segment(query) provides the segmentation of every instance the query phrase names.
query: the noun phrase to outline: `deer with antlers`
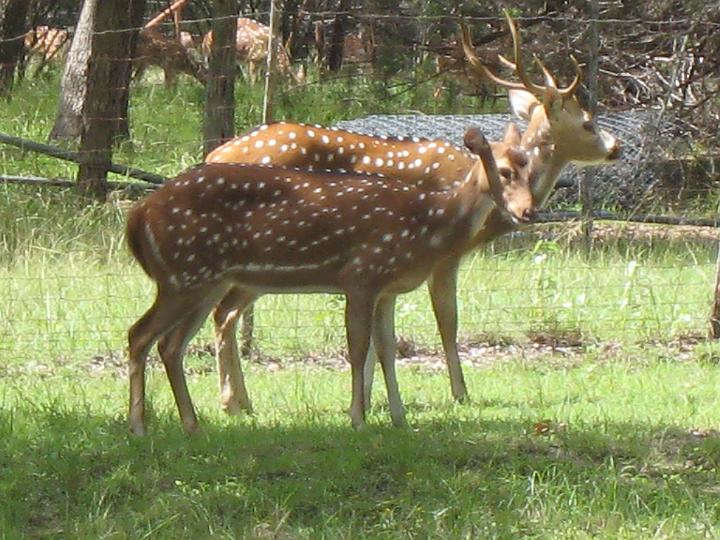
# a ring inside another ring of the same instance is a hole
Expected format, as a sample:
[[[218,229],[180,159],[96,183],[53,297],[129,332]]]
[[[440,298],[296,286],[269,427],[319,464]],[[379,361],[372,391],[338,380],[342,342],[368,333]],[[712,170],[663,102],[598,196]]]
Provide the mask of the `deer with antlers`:
[[[157,295],[151,308],[129,330],[130,426],[133,434],[145,434],[145,364],[149,350],[157,342],[185,431],[192,434],[199,426],[183,374],[182,359],[186,346],[214,306],[232,288],[236,295],[236,308],[240,310],[265,293],[311,292],[343,293],[346,298],[345,317],[352,379],[351,420],[356,429],[364,425],[364,367],[370,342],[373,338],[383,369],[393,423],[401,427],[406,420],[395,376],[393,315],[396,296],[420,286],[436,262],[456,253],[477,233],[496,204],[520,220],[533,211],[527,172],[527,156],[512,147],[497,162],[480,129],[468,129],[464,143],[480,158],[455,189],[428,191],[391,177],[331,172],[314,172],[259,165],[214,163],[204,164],[178,176],[138,203],[128,214],[127,237],[132,254],[157,285]],[[497,167],[506,170],[502,181]]]
[[[239,136],[206,156],[207,162],[233,162],[262,163],[308,169],[324,169],[389,174],[420,187],[447,188],[462,179],[475,162],[474,156],[443,141],[407,140],[397,147],[391,147],[386,139],[361,135],[345,131],[298,124],[278,123],[260,127],[249,134]],[[531,82],[522,62],[519,33],[513,20],[506,14],[514,42],[515,64],[503,59],[519,76],[518,82],[501,79],[477,59],[467,29],[463,33],[463,44],[469,63],[479,74],[509,89],[509,99],[513,112],[530,124],[522,136],[514,129],[509,130],[531,157],[529,172],[535,204],[538,208],[547,200],[561,172],[568,163],[601,163],[614,161],[620,157],[620,143],[614,136],[598,127],[588,113],[581,107],[574,94],[580,82],[580,68],[576,67],[576,77],[568,87],[559,89],[553,76],[545,69],[546,84],[541,86]],[[448,365],[452,394],[457,401],[464,401],[468,397],[457,346],[457,276],[462,253],[436,264],[428,280],[431,299]],[[235,308],[232,289],[215,311],[222,408],[230,413],[252,409],[243,382],[234,336],[240,311]],[[467,252],[517,228],[517,224],[495,209],[484,226],[465,247]],[[365,404],[369,403],[373,369],[375,361],[371,354],[368,364]],[[421,166],[414,166],[418,159]]]
[[[128,215],[127,238],[132,254],[158,287],[154,304],[129,330],[130,428],[135,435],[144,435],[145,365],[149,351],[156,341],[186,433],[192,433],[199,427],[183,374],[182,359],[186,346],[214,306],[232,289],[235,309],[241,310],[263,294],[309,292],[343,293],[346,298],[346,327],[352,378],[351,421],[356,429],[364,425],[364,365],[372,336],[384,373],[393,424],[400,426],[406,421],[395,376],[393,319],[396,296],[420,286],[438,262],[461,251],[476,234],[495,205],[522,221],[534,211],[527,173],[528,157],[514,146],[493,154],[480,129],[470,128],[465,135],[466,147],[480,158],[454,189],[425,190],[396,178],[371,175],[304,171],[263,165],[207,163],[180,175],[138,203]]]

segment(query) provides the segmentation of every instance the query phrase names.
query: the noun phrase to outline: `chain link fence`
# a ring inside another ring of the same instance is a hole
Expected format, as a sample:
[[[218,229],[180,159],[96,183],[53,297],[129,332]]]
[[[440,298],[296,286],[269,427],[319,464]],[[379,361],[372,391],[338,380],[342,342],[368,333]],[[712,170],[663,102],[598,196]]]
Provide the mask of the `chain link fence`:
[[[718,183],[718,81],[717,58],[709,55],[717,46],[718,12],[713,2],[700,2],[695,10],[664,21],[650,9],[645,17],[614,18],[621,6],[610,3],[600,17],[599,125],[623,140],[624,158],[618,164],[593,168],[593,204],[596,218],[612,220],[595,223],[593,251],[588,255],[580,248],[577,217],[580,207],[577,169],[569,165],[547,207],[546,222],[507,236],[466,259],[460,279],[460,318],[462,339],[517,340],[547,336],[579,342],[624,340],[644,342],[706,336],[713,301]],[[501,111],[506,107],[501,93],[487,82],[474,78],[457,54],[456,14],[439,5],[422,14],[407,6],[392,12],[359,0],[344,6],[326,3],[312,11],[305,3],[279,5],[280,30],[289,59],[288,72],[279,72],[273,99],[275,118],[324,124],[375,135],[441,138],[460,145],[466,127],[479,125],[491,140],[500,138],[507,121],[522,123]],[[2,237],[0,355],[39,366],[79,360],[122,362],[127,327],[150,305],[154,291],[122,246],[122,214],[133,194],[120,190],[104,210],[86,210],[74,196],[76,165],[0,145]],[[189,73],[203,56],[201,42],[211,25],[209,2],[189,2],[177,27],[167,19],[158,25],[160,35],[174,44],[170,48],[146,51],[148,63],[129,88],[131,138],[116,148],[113,161],[169,178],[202,158],[202,112],[206,100],[201,79]],[[258,304],[255,347],[264,353],[311,355],[343,347],[342,300],[332,296],[264,297]],[[0,113],[0,133],[44,143],[53,126],[66,51],[45,57],[28,36],[3,35],[0,44],[22,37],[26,48],[24,75],[16,73],[5,112]],[[569,74],[568,51],[587,63],[586,33],[592,21],[576,6],[564,14],[542,12],[530,2],[520,20],[528,54],[541,54],[550,68],[562,76]],[[413,342],[438,347],[435,325],[425,290],[404,296],[398,306],[398,334]],[[235,91],[235,125],[240,133],[261,121],[263,93],[262,64],[257,82],[250,81],[248,64],[243,63]],[[473,26],[478,52],[496,63],[496,54],[511,51],[505,23],[498,10],[491,14],[469,13],[465,19]],[[70,46],[80,13],[59,2],[57,10],[32,19],[34,37],[43,26],[67,31]],[[182,45],[193,62],[184,70],[170,56]],[[144,190],[152,186],[132,179],[126,172],[112,179]],[[145,23],[169,4],[147,2]],[[268,9],[244,10],[240,13],[267,23]],[[168,69],[177,69],[174,86],[165,86]],[[198,341],[201,348],[213,339],[207,327]],[[56,187],[40,185],[42,178],[55,179]]]

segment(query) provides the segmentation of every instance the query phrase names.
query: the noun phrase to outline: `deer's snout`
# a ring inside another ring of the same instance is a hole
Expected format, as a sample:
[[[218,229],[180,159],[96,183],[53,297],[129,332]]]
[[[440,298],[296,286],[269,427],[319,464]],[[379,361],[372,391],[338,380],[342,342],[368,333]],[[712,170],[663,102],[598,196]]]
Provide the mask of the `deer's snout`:
[[[608,155],[608,160],[613,161],[620,159],[622,155],[622,147],[620,143],[616,141],[616,143],[612,148],[609,154]]]
[[[537,214],[537,211],[535,207],[528,207],[523,211],[521,219],[524,222],[530,222],[534,220]]]

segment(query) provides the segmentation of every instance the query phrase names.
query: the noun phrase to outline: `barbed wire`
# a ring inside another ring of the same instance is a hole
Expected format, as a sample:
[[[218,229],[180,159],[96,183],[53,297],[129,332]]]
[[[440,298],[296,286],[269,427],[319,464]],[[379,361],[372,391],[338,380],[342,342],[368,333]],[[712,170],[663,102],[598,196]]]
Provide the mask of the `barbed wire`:
[[[693,24],[700,28],[715,29],[720,28],[720,22],[687,18],[668,20],[649,18],[635,18],[623,19],[615,18],[567,17],[559,15],[538,15],[536,16],[516,16],[512,18],[518,22],[546,22],[589,25],[594,22],[600,25],[625,26],[653,26],[662,27],[688,25]],[[502,16],[412,15],[366,13],[357,11],[327,11],[309,11],[301,13],[301,17],[332,17],[345,16],[360,20],[407,21],[432,22],[463,21],[467,23],[497,23],[502,26],[506,23],[506,19]],[[236,15],[223,17],[203,17],[182,19],[182,25],[187,26],[203,23],[208,24],[214,20],[219,21],[237,19]],[[91,32],[94,36],[144,30],[144,24],[139,26],[104,30]],[[24,39],[27,32],[1,39],[0,42],[16,41]],[[269,11],[256,11],[251,14],[252,18],[269,18]],[[174,23],[169,21],[162,21],[153,26],[174,29]],[[281,17],[284,13],[295,14],[278,9],[278,13]],[[240,14],[241,17],[248,17],[250,14]]]

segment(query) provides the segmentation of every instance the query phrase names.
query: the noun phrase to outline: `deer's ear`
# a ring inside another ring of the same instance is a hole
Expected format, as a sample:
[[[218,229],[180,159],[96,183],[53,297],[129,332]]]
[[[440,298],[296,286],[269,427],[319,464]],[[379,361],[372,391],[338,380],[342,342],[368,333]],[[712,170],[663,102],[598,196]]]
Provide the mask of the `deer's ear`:
[[[488,145],[488,141],[480,128],[472,127],[468,128],[464,136],[464,145],[474,154],[480,154]]]
[[[511,161],[518,167],[523,168],[527,165],[529,160],[527,153],[518,146],[515,146],[508,149],[507,154]]]
[[[521,142],[521,133],[519,128],[516,124],[512,123],[508,123],[504,135],[503,141],[510,146],[519,146]]]
[[[558,118],[563,107],[563,99],[562,97],[556,88],[546,87],[544,96],[543,97],[543,105],[548,119],[554,120]]]
[[[511,109],[515,116],[526,121],[530,120],[531,111],[534,106],[540,104],[534,95],[527,91],[518,89],[510,89],[508,92],[508,98]]]

